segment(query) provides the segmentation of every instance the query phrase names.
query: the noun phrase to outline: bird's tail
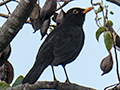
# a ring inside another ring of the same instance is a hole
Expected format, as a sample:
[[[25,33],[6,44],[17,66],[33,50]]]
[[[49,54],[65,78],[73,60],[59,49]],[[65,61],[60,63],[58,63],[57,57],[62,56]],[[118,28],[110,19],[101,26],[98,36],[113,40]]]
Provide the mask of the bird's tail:
[[[28,83],[31,84],[35,83],[43,71],[48,65],[45,63],[40,63],[42,64],[38,63],[35,63],[34,65],[25,77],[22,82],[22,84]]]

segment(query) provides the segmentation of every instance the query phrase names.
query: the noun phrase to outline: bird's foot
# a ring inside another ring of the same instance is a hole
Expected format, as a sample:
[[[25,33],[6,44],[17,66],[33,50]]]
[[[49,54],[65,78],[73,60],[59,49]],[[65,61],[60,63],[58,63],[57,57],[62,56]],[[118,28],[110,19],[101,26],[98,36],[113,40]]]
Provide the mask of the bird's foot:
[[[58,87],[58,83],[60,82],[56,79],[54,79],[54,86],[53,86],[56,90]]]
[[[67,78],[65,82],[65,83],[70,84],[71,84],[71,83]]]
[[[59,81],[56,79],[54,79],[54,83],[58,83]]]

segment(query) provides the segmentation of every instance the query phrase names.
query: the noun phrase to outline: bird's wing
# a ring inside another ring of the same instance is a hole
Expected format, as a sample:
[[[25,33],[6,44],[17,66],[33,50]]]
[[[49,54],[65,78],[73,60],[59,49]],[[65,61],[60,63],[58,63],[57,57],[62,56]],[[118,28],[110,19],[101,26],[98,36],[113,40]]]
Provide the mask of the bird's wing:
[[[68,64],[66,63],[70,62],[75,59],[76,55],[75,57],[76,52],[78,52],[78,51],[74,49],[76,49],[76,45],[74,45],[74,41],[75,42],[70,35],[64,35],[60,37],[59,38],[56,42],[55,42],[53,50],[54,58],[54,59],[51,65],[58,65],[64,63]]]

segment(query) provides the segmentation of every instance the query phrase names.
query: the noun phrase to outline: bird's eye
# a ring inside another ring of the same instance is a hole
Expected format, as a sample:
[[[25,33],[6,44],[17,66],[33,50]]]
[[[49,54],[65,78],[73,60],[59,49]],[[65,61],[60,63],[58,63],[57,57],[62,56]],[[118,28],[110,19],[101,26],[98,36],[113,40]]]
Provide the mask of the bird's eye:
[[[78,14],[78,10],[74,9],[73,12],[73,14]]]

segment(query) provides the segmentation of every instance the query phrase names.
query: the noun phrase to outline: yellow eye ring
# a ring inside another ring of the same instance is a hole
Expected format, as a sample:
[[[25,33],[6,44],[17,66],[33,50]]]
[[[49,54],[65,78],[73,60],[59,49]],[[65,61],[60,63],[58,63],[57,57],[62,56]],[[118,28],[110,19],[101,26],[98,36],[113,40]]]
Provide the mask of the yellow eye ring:
[[[74,9],[73,12],[73,14],[78,14],[78,10]]]

